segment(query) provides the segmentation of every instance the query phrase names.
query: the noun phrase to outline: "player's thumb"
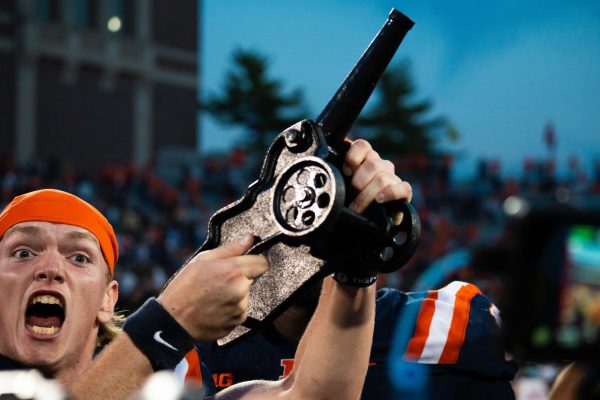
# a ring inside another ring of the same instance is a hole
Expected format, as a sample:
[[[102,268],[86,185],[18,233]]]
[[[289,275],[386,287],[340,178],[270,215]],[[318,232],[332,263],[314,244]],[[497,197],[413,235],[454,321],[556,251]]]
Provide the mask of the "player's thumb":
[[[221,259],[238,256],[245,254],[253,245],[254,239],[253,235],[247,233],[244,237],[237,241],[227,242],[214,249],[203,252],[198,255],[198,259],[208,261]]]

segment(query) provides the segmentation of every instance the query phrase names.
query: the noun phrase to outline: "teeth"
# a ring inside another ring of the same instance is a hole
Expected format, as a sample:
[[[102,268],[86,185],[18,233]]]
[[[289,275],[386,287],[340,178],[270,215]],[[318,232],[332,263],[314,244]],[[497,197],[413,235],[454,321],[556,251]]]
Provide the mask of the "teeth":
[[[62,304],[59,298],[56,297],[51,295],[41,295],[33,298],[31,304],[35,304],[39,303],[46,304],[56,304],[62,307]]]
[[[61,329],[58,327],[44,327],[34,326],[28,325],[28,327],[33,333],[45,335],[51,335],[56,333]]]

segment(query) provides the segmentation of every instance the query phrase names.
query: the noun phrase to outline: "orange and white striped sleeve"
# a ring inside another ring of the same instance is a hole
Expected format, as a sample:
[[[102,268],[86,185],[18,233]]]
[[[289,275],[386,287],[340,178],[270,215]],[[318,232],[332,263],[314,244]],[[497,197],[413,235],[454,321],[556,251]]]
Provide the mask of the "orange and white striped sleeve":
[[[420,307],[413,336],[409,341],[403,356],[405,360],[427,364],[453,364],[457,362],[461,347],[464,341],[469,320],[470,308],[472,298],[481,293],[477,287],[471,284],[459,281],[454,281],[441,289],[428,292]]]

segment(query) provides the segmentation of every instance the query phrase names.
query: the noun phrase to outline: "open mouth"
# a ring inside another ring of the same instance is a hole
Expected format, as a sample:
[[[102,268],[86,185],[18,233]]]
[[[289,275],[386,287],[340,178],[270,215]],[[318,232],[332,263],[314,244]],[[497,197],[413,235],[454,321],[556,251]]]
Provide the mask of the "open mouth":
[[[42,335],[52,335],[58,333],[61,328],[65,318],[64,306],[61,298],[51,294],[37,294],[32,297],[26,310],[25,321],[28,329],[35,334]]]

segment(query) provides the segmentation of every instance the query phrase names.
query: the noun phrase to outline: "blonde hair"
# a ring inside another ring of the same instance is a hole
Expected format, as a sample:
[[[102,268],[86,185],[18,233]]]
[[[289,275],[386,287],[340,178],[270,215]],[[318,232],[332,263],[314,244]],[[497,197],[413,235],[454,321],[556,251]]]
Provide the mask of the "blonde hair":
[[[106,323],[101,323],[99,326],[98,332],[96,340],[96,347],[101,348],[111,342],[122,330],[122,326],[125,321],[126,317],[122,311],[118,311],[113,313],[110,321]],[[110,283],[114,278],[111,270],[109,268],[106,275],[107,283]]]
[[[99,325],[98,333],[96,341],[96,346],[100,348],[106,345],[112,341],[122,330],[121,326],[124,322],[126,318],[122,312],[116,312],[108,323],[103,323]]]

